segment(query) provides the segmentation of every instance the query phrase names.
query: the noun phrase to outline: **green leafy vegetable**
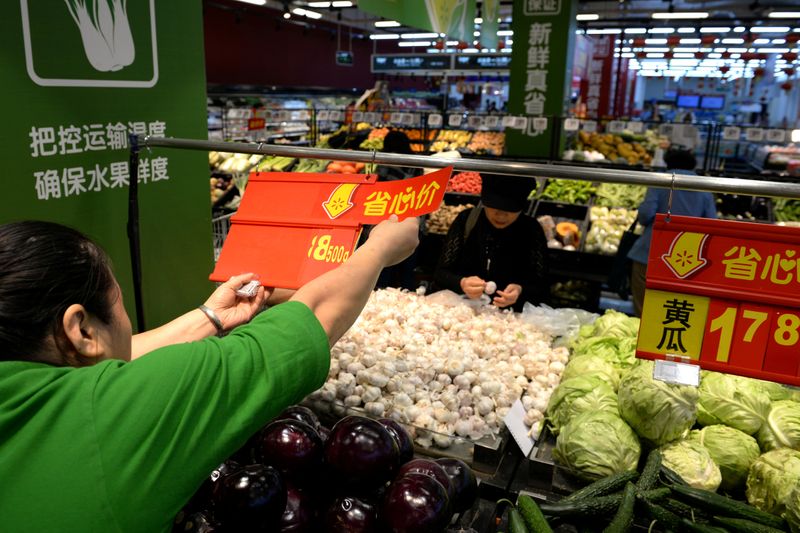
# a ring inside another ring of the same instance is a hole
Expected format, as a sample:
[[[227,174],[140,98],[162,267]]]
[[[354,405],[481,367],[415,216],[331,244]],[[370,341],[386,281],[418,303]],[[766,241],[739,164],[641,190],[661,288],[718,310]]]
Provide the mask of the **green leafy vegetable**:
[[[757,439],[762,449],[766,451],[784,447],[800,450],[800,403],[789,400],[784,400],[773,403],[764,424],[758,432]]]
[[[564,371],[561,378],[562,382],[572,378],[587,375],[595,375],[601,378],[616,391],[618,389],[620,378],[620,372],[613,364],[603,357],[594,355],[579,355],[571,358]],[[614,406],[618,402],[614,398]]]
[[[661,450],[663,465],[677,473],[686,483],[695,488],[712,491],[716,491],[722,480],[720,469],[712,459],[707,449],[696,441],[684,440],[664,446]]]
[[[562,381],[550,397],[546,413],[555,434],[559,434],[562,428],[566,425],[576,416],[588,410],[604,410],[617,414],[617,396],[613,389],[599,375],[584,375]]]
[[[765,453],[754,462],[750,469],[746,484],[746,494],[747,500],[750,504],[763,511],[779,516],[786,511],[790,496],[795,489],[800,483],[800,451],[783,448]]]
[[[704,447],[719,468],[722,476],[721,488],[727,491],[734,491],[744,486],[750,466],[760,456],[760,449],[754,438],[736,429],[722,425],[712,425],[699,430],[690,431],[688,441],[696,442]]]
[[[608,183],[603,183],[597,187],[595,205],[607,207],[620,207],[633,209],[637,208],[643,201],[647,190],[645,186]]]
[[[699,391],[699,401],[704,410],[703,416],[707,412],[712,418],[698,417],[701,424],[706,425],[710,422],[718,422],[730,426],[750,435],[756,433],[764,422],[769,411],[770,403],[768,395],[751,380],[744,379],[733,375],[714,372],[703,372]]]

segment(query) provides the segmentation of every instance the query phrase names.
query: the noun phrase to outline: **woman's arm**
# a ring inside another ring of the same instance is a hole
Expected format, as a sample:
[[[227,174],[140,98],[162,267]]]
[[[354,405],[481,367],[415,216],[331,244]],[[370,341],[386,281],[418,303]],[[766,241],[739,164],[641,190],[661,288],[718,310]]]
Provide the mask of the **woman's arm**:
[[[341,266],[313,280],[298,290],[291,300],[303,303],[314,313],[327,335],[331,346],[351,327],[363,309],[376,283],[381,270],[386,267],[399,263],[410,255],[418,244],[419,221],[415,218],[409,218],[400,223],[395,220],[385,221],[374,227],[367,242],[362,246]]]

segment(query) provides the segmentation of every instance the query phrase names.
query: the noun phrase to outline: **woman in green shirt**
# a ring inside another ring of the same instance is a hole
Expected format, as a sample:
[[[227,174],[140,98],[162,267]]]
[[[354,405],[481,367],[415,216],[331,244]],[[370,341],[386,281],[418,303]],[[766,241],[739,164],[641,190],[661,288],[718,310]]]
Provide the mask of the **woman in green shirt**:
[[[284,408],[321,386],[329,369],[329,348],[350,327],[362,310],[382,268],[403,261],[417,245],[418,221],[410,219],[403,222],[387,221],[375,227],[368,241],[343,265],[300,288],[288,302],[273,307],[249,321],[268,299],[279,296],[263,286],[253,298],[239,298],[234,291],[253,278],[253,274],[238,275],[218,288],[205,304],[209,312],[196,309],[151,332],[133,336],[119,288],[103,251],[80,233],[53,223],[23,222],[0,226],[0,498],[0,530],[11,532],[60,532],[169,531],[173,517],[214,467],[244,444],[247,439]],[[232,332],[222,339],[214,336],[219,326]]]

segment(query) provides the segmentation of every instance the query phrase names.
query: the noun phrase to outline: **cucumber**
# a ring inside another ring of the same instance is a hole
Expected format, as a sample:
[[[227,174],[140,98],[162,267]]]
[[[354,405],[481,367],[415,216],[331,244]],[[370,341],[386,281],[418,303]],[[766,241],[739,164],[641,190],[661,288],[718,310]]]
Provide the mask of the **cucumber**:
[[[682,502],[668,497],[667,499],[658,503],[664,508],[692,522],[708,522],[704,514],[700,511]]]
[[[576,501],[585,498],[590,498],[608,495],[622,489],[628,481],[634,481],[638,476],[638,472],[632,470],[611,475],[597,481],[573,493],[561,501]]]
[[[691,520],[684,518],[681,521],[682,527],[681,531],[688,531],[694,533],[725,533],[728,531],[726,529],[722,529],[718,527],[705,524],[692,522]]]
[[[543,504],[539,507],[545,515],[563,517],[574,517],[608,515],[618,509],[622,502],[623,498],[623,493],[616,493],[616,494],[591,498],[583,498],[577,501],[567,501],[563,500],[554,504]],[[655,500],[664,498],[669,495],[669,489],[656,489],[656,490],[641,492],[639,496]]]
[[[636,488],[640,491],[649,490],[653,488],[658,480],[658,476],[661,468],[661,454],[658,448],[651,450],[648,456],[642,472],[636,484]]]
[[[515,507],[509,505],[509,521],[508,525],[509,529],[509,533],[530,533],[528,530],[520,513]]]
[[[524,494],[520,494],[517,499],[517,507],[528,529],[529,533],[552,533],[552,529],[547,522],[541,510],[534,500],[529,496]]]
[[[739,518],[735,518],[715,516],[714,521],[720,524],[730,531],[745,533],[781,533],[787,531],[783,529],[779,529],[768,526],[749,520]]]
[[[682,527],[682,518],[675,514],[656,504],[644,499],[644,505],[649,516],[653,518],[657,522],[660,527],[659,529],[664,529],[674,531],[680,531]]]
[[[686,503],[697,506],[720,515],[724,515],[749,520],[779,530],[785,530],[786,525],[783,519],[774,515],[764,512],[749,505],[708,491],[674,484],[671,488],[677,497]]]
[[[628,481],[623,493],[622,501],[614,517],[609,525],[604,529],[603,533],[627,533],[630,529],[633,523],[634,510],[636,499],[636,486]]]
[[[689,486],[681,476],[676,473],[672,470],[662,465],[660,471],[660,475],[666,480],[666,484],[686,486]]]

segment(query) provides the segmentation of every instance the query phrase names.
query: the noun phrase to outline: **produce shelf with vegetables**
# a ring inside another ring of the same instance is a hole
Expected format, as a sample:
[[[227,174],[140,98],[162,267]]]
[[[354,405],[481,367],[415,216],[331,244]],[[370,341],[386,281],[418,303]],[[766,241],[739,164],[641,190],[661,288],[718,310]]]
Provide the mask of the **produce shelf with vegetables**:
[[[715,194],[718,218],[734,220],[740,220],[752,222],[762,222],[769,223],[773,221],[773,212],[772,203],[769,198],[763,197],[756,197],[744,195],[728,194]],[[793,217],[790,213],[788,216]]]

